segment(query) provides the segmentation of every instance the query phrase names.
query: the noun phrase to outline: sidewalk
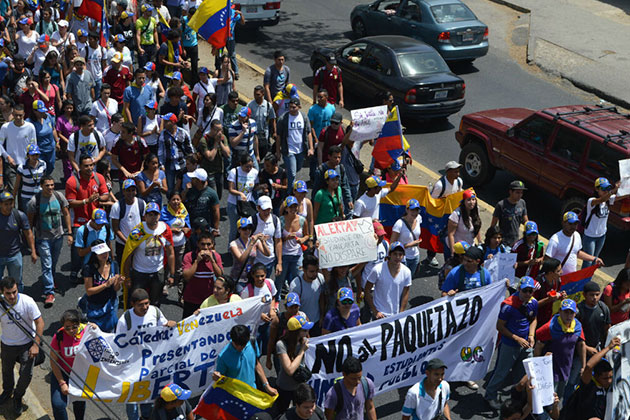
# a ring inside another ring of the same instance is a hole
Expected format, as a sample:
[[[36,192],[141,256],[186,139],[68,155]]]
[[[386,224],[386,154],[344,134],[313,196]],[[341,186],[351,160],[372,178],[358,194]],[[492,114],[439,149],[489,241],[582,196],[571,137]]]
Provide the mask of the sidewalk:
[[[630,63],[630,45],[627,41],[627,36],[630,29],[630,3],[623,0],[555,0],[551,1],[529,0],[488,0],[530,15],[527,61],[536,65],[546,72],[565,78],[579,88],[625,108],[630,108],[630,87],[627,82],[628,67]]]

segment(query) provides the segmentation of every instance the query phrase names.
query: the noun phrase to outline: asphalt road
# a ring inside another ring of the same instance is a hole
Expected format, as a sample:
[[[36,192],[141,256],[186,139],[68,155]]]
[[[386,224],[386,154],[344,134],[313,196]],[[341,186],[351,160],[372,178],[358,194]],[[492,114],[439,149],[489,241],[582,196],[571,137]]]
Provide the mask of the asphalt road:
[[[491,28],[491,50],[487,56],[475,61],[474,66],[453,69],[465,79],[467,87],[467,104],[461,112],[450,117],[447,122],[421,122],[405,121],[414,159],[436,172],[441,170],[444,162],[459,157],[459,148],[453,136],[462,114],[480,110],[511,106],[538,108],[562,104],[592,102],[593,98],[537,73],[529,71],[514,60],[514,46],[520,42],[522,31],[516,14],[484,0],[468,0],[469,5]],[[297,83],[300,90],[310,95],[311,71],[308,65],[310,54],[316,46],[341,46],[351,39],[349,16],[352,7],[363,2],[355,0],[314,0],[306,1],[287,0],[282,3],[282,18],[280,24],[254,33],[244,33],[238,38],[237,53],[265,68],[270,62],[274,50],[281,49],[286,52],[292,73],[291,82]],[[45,336],[51,337],[59,327],[59,318],[64,310],[75,306],[84,289],[69,282],[69,250],[64,246],[60,259],[59,272],[56,282],[58,288],[57,301],[51,309],[43,309],[40,265],[24,260],[24,280],[27,293],[38,300],[46,321]],[[461,386],[455,387],[450,404],[454,420],[467,419],[496,418],[482,401],[483,389],[476,393]],[[531,219],[538,221],[543,234],[548,237],[558,228],[557,215],[558,203],[537,189],[530,189],[526,195]],[[413,307],[438,297],[436,271],[427,271],[415,280],[410,303]],[[376,397],[378,419],[399,419],[406,388]],[[491,205],[502,198],[513,175],[499,171],[491,183],[478,190],[480,197]],[[622,234],[612,233],[603,256],[605,262],[617,264],[605,270],[614,277],[626,254],[612,244],[621,242]],[[49,387],[41,369],[37,368],[32,386],[36,394],[42,396],[42,405],[49,409]],[[168,319],[181,319],[181,309],[175,304],[176,292],[172,291],[161,307]],[[94,407],[88,407],[86,419],[96,419],[105,417]],[[217,250],[224,251],[228,248],[225,236],[217,240]],[[126,418],[123,406],[113,406],[121,418]],[[360,103],[349,97],[348,105],[360,108]],[[222,233],[229,231],[226,217],[221,226]],[[229,257],[224,254],[225,266],[231,265]],[[201,58],[205,66],[212,64]],[[59,168],[54,175],[61,178]]]

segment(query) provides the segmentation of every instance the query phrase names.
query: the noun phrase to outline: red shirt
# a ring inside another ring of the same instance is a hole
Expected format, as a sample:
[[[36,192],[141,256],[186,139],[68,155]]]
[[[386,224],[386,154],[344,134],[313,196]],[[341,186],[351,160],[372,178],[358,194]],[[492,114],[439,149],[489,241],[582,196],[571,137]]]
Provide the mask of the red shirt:
[[[124,103],[123,102],[123,96],[124,90],[129,84],[133,80],[133,76],[127,67],[121,66],[120,70],[116,70],[113,66],[105,73],[103,81],[109,84],[112,88],[111,97],[115,100],[120,104]]]
[[[85,324],[80,324],[79,329],[76,335],[72,336],[67,333],[65,333],[63,328],[60,328],[56,334],[53,337],[51,347],[58,352],[62,360],[67,363],[60,362],[59,364],[66,373],[70,374],[70,367],[73,366],[74,359],[79,347],[79,344],[85,331]],[[63,337],[61,341],[61,347],[58,339],[57,338],[57,334],[59,334]]]
[[[534,243],[532,247],[528,246],[524,239],[519,239],[514,245],[511,252],[517,253],[517,262],[527,261],[533,258],[537,247],[537,243]],[[538,265],[518,267],[515,272],[515,276],[520,278],[527,275],[535,279],[539,273],[540,264],[536,264]]]
[[[556,293],[560,293],[560,280],[557,281],[555,285],[549,285],[548,281],[543,277],[545,276],[541,276],[537,280],[541,287],[535,290],[533,296],[539,301],[547,297],[548,297],[548,292],[552,290],[556,291]],[[550,302],[545,305],[538,307],[537,324],[539,327],[549,322],[552,317],[553,306],[553,302]]]
[[[109,193],[104,177],[100,174],[96,173],[92,173],[92,175],[88,181],[79,176],[80,184],[78,188],[76,181],[77,177],[73,175],[66,182],[65,194],[68,201],[88,199],[96,191],[100,196]],[[74,216],[73,227],[78,227],[88,222],[91,218],[93,211],[99,207],[98,200],[78,207],[73,207]],[[98,184],[95,177],[100,179]]]
[[[149,153],[149,149],[144,140],[136,136],[132,144],[128,145],[124,140],[120,139],[118,140],[112,149],[111,153],[117,156],[120,164],[128,171],[132,173],[138,172],[142,167],[142,162],[145,155]]]
[[[322,162],[328,161],[328,151],[330,147],[341,144],[345,135],[344,131],[340,124],[336,132],[329,126],[323,128],[319,135],[318,141],[323,143],[324,145],[322,153]]]
[[[36,92],[32,96],[27,89],[25,92],[20,95],[18,99],[18,103],[24,104],[25,116],[25,120],[31,117],[33,106],[33,102],[40,99],[40,94]]]
[[[197,269],[193,277],[187,282],[183,295],[184,301],[195,304],[200,304],[213,293],[214,279],[215,281],[216,276],[212,268],[212,263],[209,261],[202,261],[197,265]],[[182,269],[185,270],[191,267],[193,262],[192,252],[189,252],[184,255]],[[218,266],[222,268],[222,260],[220,254],[213,250],[215,260]]]
[[[323,88],[327,90],[328,94],[328,102],[332,104],[336,104],[339,98],[339,86],[342,82],[342,73],[340,67],[334,66],[329,72],[326,66],[323,66],[316,71],[314,78],[314,84],[318,85],[320,90]]]
[[[613,284],[608,284],[603,291],[603,295],[608,296],[612,296],[612,305],[616,305],[630,297],[630,292],[623,295],[613,296]],[[610,315],[611,317],[611,324],[615,325],[629,319],[629,313],[620,310],[615,312],[611,311]]]

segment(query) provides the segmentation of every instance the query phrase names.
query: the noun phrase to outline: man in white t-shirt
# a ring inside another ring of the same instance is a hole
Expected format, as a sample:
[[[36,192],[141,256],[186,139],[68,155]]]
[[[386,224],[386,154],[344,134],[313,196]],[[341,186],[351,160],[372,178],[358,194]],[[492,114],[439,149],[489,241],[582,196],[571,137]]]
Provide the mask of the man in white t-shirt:
[[[78,120],[80,129],[72,134],[69,138],[69,142],[67,147],[69,160],[77,174],[79,171],[78,163],[82,155],[86,155],[91,156],[95,165],[100,160],[105,156],[106,151],[105,142],[101,135],[95,129],[95,120],[93,116],[87,115],[81,115]]]
[[[40,351],[40,341],[44,328],[44,322],[37,305],[33,299],[29,296],[18,292],[17,281],[11,277],[4,277],[0,282],[0,290],[4,296],[0,301],[0,306],[3,314],[0,318],[2,333],[0,338],[1,344],[2,379],[3,392],[0,396],[0,404],[4,403],[13,395],[13,405],[16,418],[26,409],[21,401],[31,381],[34,360]],[[14,378],[14,367],[16,363],[20,363],[20,375],[16,386]],[[22,328],[15,324],[16,319]],[[37,332],[34,337],[32,331]]]
[[[405,256],[405,249],[402,243],[396,241],[390,245],[389,254],[388,258],[380,264],[374,267],[365,285],[365,299],[372,312],[374,318],[379,319],[395,315],[405,310],[408,302],[409,294],[409,290],[412,283],[412,278],[411,271],[402,262]]]
[[[579,222],[578,216],[573,212],[569,211],[563,215],[562,230],[554,234],[549,240],[546,252],[546,257],[555,258],[561,261],[563,274],[566,274],[577,271],[577,260],[578,258],[584,261],[589,261],[603,266],[604,264],[601,259],[588,254],[582,250],[582,242],[580,234],[577,231],[577,226]]]
[[[302,167],[305,155],[314,156],[314,149],[310,123],[308,119],[300,110],[300,100],[297,98],[290,98],[288,111],[279,118],[277,125],[277,129],[276,154],[278,158],[282,155],[287,173],[287,180],[291,190],[298,169]]]
[[[37,137],[35,128],[33,124],[25,120],[25,112],[23,104],[16,104],[12,112],[13,120],[4,124],[0,129],[0,146],[2,146],[2,156],[8,164],[3,169],[3,184],[9,191],[13,190],[13,184],[15,177],[17,167],[26,163],[26,151],[28,144],[37,142]]]
[[[606,238],[608,219],[610,213],[609,206],[613,206],[617,199],[624,199],[625,197],[617,197],[617,192],[620,182],[615,185],[611,184],[606,178],[601,177],[596,179],[594,184],[596,196],[588,199],[585,211],[583,239],[583,250],[588,253],[596,257],[600,255]],[[584,261],[581,268],[585,268],[593,264],[588,261]]]
[[[311,336],[316,336],[320,334],[323,320],[325,316],[320,307],[320,297],[323,292],[326,283],[323,275],[319,271],[319,262],[316,256],[310,255],[305,255],[303,261],[303,273],[294,278],[291,282],[289,287],[289,291],[297,294],[301,303],[300,310],[304,312],[310,321],[314,322],[315,326],[310,331]]]
[[[169,271],[168,280],[168,285],[174,285],[175,265],[175,259],[172,233],[170,227],[164,222],[160,221],[160,206],[156,203],[150,202],[145,207],[144,214],[146,221],[140,223],[130,232],[125,245],[124,257],[121,264],[123,275],[131,279],[130,290],[141,288],[148,291],[152,305],[159,306],[161,292],[167,292],[166,286],[163,287],[163,275],[165,263],[164,250],[166,252]]]
[[[137,197],[137,185],[133,179],[126,179],[122,185],[122,191],[123,199],[115,203],[112,207],[110,213],[111,225],[115,236],[116,250],[116,259],[119,264],[122,262],[122,257],[126,241],[133,228],[142,222],[142,216],[144,212],[145,203],[142,198]]]
[[[127,334],[127,338],[131,336],[136,332],[152,327],[162,326],[172,328],[176,326],[176,322],[172,320],[167,320],[159,308],[150,304],[149,295],[145,289],[134,289],[130,296],[131,308],[123,313],[117,323],[116,330],[116,334]],[[126,404],[126,411],[129,419],[138,419],[138,407],[143,418],[149,418],[153,404],[139,404],[134,403],[130,404]]]
[[[84,53],[82,53],[86,60],[86,68],[91,74],[95,82],[94,90],[95,94],[95,98],[99,98],[102,84],[103,82],[103,71],[107,66],[105,49],[99,44],[99,40],[100,36],[98,32],[89,31],[88,42]]]
[[[448,403],[450,396],[450,388],[448,383],[444,379],[445,370],[447,366],[442,360],[435,358],[428,361],[425,369],[426,375],[425,379],[411,387],[407,392],[402,410],[402,420],[409,420],[413,418],[422,419],[432,419],[436,418],[438,414],[443,414],[445,418],[450,419],[450,409]]]
[[[358,198],[354,206],[353,214],[354,218],[370,217],[374,220],[379,220],[379,205],[381,198],[394,191],[397,187],[403,174],[402,170],[396,177],[390,188],[392,189],[382,188],[386,185],[386,181],[377,176],[372,176],[366,179],[365,183],[367,188],[367,190],[362,196]]]
[[[267,277],[271,277],[274,267],[276,277],[280,276],[282,269],[282,234],[281,225],[278,217],[272,214],[272,201],[270,197],[266,196],[261,196],[258,200],[257,205],[258,213],[248,219],[253,223],[254,231],[253,229],[252,236],[263,232],[266,244],[270,252],[270,256],[265,256],[261,251],[256,254],[255,262],[259,262],[265,265],[267,272]]]

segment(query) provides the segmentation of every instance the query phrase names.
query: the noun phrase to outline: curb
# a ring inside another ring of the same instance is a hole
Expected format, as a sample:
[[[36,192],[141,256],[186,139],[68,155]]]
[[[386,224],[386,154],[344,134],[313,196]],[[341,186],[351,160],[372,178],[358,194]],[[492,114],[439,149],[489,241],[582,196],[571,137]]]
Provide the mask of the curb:
[[[523,13],[531,13],[531,10],[529,9],[514,3],[504,0],[488,0],[488,1],[502,5],[510,8],[516,11]]]

